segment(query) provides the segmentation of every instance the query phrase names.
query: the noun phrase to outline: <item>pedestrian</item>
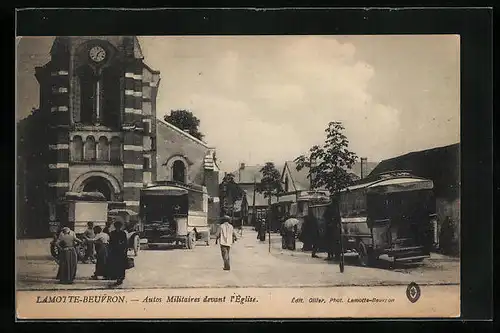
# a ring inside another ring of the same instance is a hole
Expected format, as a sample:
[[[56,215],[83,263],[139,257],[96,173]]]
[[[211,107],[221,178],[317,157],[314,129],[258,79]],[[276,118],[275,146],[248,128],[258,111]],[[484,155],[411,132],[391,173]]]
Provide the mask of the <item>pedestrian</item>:
[[[283,237],[282,243],[284,244],[284,248],[290,250],[295,251],[296,247],[296,237],[298,229],[299,220],[294,216],[291,215],[287,213],[285,217],[286,219],[284,223],[283,224],[283,233],[282,237]]]
[[[311,256],[314,258],[318,258],[317,254],[320,250],[320,232],[318,224],[318,222],[315,218],[311,217],[309,221],[310,223],[311,236],[312,254]]]
[[[94,243],[92,242],[86,242],[85,247],[85,255],[83,261],[83,263],[87,263],[89,262],[94,263],[95,261],[95,250]],[[91,239],[95,237],[95,234],[93,229],[94,227],[94,223],[92,222],[88,222],[87,224],[87,228],[83,234],[83,237]]]
[[[56,278],[63,284],[72,284],[76,276],[78,258],[77,257],[77,253],[74,245],[81,243],[81,241],[71,231],[68,227],[63,227],[60,235],[56,243],[59,251],[59,266]]]
[[[110,230],[112,222],[111,221],[107,221],[105,224],[105,228],[101,231],[109,235],[111,230]]]
[[[109,242],[110,238],[108,234],[103,232],[102,228],[98,226],[94,227],[95,238],[86,238],[86,241],[94,243],[97,255],[95,269],[95,271],[91,278],[96,280],[100,277],[107,279],[107,272],[109,252]]]
[[[216,245],[218,242],[220,243],[221,253],[223,261],[224,267],[223,265],[223,270],[230,271],[230,250],[233,243],[237,240],[237,236],[232,225],[230,224],[230,220],[229,216],[224,216],[222,219],[222,223],[219,227],[216,234]]]
[[[265,220],[261,218],[259,223],[258,236],[257,236],[260,241],[265,241],[266,237],[266,222]]]
[[[109,263],[108,268],[109,270],[107,274],[110,280],[116,280],[115,285],[121,285],[125,278],[125,271],[127,267],[127,252],[128,248],[126,231],[122,231],[123,223],[119,221],[116,221],[113,226],[114,226],[115,230],[111,231],[109,237],[109,254],[108,258],[107,263]]]

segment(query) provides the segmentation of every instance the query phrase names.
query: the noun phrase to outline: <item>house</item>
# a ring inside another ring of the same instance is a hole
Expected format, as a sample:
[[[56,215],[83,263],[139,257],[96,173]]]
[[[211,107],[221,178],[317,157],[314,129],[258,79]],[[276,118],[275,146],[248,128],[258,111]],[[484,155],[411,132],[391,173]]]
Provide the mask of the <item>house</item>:
[[[439,220],[442,222],[448,217],[457,222],[455,226],[455,240],[457,243],[460,238],[460,143],[414,152],[384,160],[370,173],[369,178],[381,173],[396,170],[406,170],[417,176],[431,179],[434,183],[434,192],[436,199],[436,207]]]
[[[290,195],[297,195],[301,192],[311,190],[311,184],[309,176],[309,168],[303,168],[299,171],[297,168],[297,164],[293,161],[286,161],[282,170],[282,181],[284,192],[281,196],[282,199],[290,197]],[[363,158],[362,160],[355,163],[349,172],[353,181],[356,181],[365,175],[367,175],[376,167],[377,163],[373,162],[368,162]]]
[[[269,199],[264,196],[264,193],[260,193],[256,191],[256,186],[261,183],[262,178],[262,174],[260,171],[263,165],[246,165],[245,163],[241,163],[239,169],[231,173],[235,176],[235,181],[238,185],[246,194],[246,201],[248,205],[248,218],[244,223],[248,225],[252,223],[254,217],[256,218],[265,217],[269,202]],[[275,203],[277,199],[273,197],[270,202]],[[275,167],[280,171],[280,165]]]

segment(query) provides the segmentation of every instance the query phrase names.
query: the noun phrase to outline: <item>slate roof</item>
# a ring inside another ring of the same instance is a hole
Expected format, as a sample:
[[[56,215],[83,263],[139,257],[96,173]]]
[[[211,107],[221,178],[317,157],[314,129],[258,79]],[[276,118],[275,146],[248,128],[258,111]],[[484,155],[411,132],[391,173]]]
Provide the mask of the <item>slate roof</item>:
[[[287,164],[292,179],[290,179],[290,186],[293,184],[297,190],[308,190],[310,187],[310,181],[308,177],[308,168],[304,168],[297,172],[295,161],[286,161],[286,166]],[[352,176],[353,180],[359,179],[361,176],[361,162],[357,161],[349,171]],[[364,175],[365,177],[379,164],[376,162],[366,162],[365,165]]]
[[[268,204],[268,199],[264,197],[264,195],[263,193],[255,192],[255,206],[267,206]],[[248,206],[251,207],[253,206],[253,190],[246,189],[243,191],[245,191],[247,199]]]
[[[249,184],[253,184],[255,178],[255,182],[260,183],[262,177],[261,168],[265,165],[245,165],[243,169],[239,169],[231,172],[235,177],[235,182],[238,183]],[[283,165],[275,165],[276,169],[281,172],[283,169]]]
[[[299,171],[296,168],[296,163],[293,161],[286,161],[285,165],[288,169],[291,177],[289,180],[289,188],[294,188],[294,186],[296,190],[308,190],[310,187],[310,181],[308,177],[308,168],[304,168]],[[283,170],[282,174],[283,176],[284,169]]]
[[[407,170],[413,175],[425,178],[430,179],[434,182],[435,194],[439,197],[457,198],[459,196],[460,176],[460,143],[456,144],[419,151],[406,154],[389,159],[383,160],[370,174],[367,178],[371,178],[381,173],[396,170]]]

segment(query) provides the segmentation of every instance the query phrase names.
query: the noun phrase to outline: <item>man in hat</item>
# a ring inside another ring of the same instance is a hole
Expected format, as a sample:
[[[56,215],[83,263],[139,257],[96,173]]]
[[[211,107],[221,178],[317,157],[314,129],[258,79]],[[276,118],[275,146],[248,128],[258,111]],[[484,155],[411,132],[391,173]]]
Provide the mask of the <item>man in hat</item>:
[[[229,216],[226,215],[222,217],[222,222],[219,227],[216,234],[216,244],[220,242],[221,253],[224,265],[223,269],[229,271],[230,269],[230,259],[229,255],[232,244],[237,240],[237,236],[232,225],[231,225]]]

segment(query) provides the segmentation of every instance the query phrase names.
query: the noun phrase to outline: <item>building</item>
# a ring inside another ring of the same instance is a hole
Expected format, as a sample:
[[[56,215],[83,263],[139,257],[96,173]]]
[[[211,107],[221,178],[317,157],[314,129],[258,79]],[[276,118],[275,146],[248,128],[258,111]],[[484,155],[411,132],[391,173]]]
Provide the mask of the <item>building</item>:
[[[311,190],[311,182],[309,176],[309,168],[304,168],[297,171],[297,164],[293,161],[286,161],[282,170],[282,182],[284,191],[281,195],[281,199],[283,199],[299,195],[302,192]],[[367,162],[365,158],[355,163],[349,171],[353,182],[365,177],[376,167],[377,163],[373,162]]]
[[[450,217],[454,221],[456,221],[455,238],[456,243],[460,238],[460,143],[456,144],[410,153],[382,161],[370,174],[369,178],[381,173],[396,170],[406,170],[417,176],[430,179],[434,182],[434,192],[436,199],[436,207],[438,216],[440,221],[444,221],[446,217]]]
[[[262,178],[262,174],[260,171],[263,165],[246,165],[245,163],[241,163],[239,169],[231,173],[235,176],[235,181],[238,185],[246,194],[246,201],[248,205],[248,220],[245,224],[251,224],[255,213],[257,218],[266,217],[266,210],[268,207],[268,198],[264,197],[264,193],[260,193],[256,191],[256,186],[261,183]],[[277,202],[276,198],[271,198],[272,202]],[[280,165],[275,167],[280,171]]]
[[[144,185],[159,180],[169,180],[206,186],[215,201],[218,178],[214,150],[181,130],[156,119],[156,98],[160,81],[160,73],[150,68],[145,62],[138,39],[134,36],[87,36],[82,37],[56,37],[50,52],[51,60],[43,66],[35,68],[35,75],[40,87],[40,103],[38,112],[20,126],[23,130],[19,136],[21,143],[19,152],[18,179],[19,200],[18,213],[25,210],[30,212],[23,215],[18,232],[21,236],[29,234],[45,235],[48,231],[48,221],[58,221],[57,203],[68,192],[82,192],[95,191],[103,193],[112,207],[118,203],[138,212],[141,190]],[[36,128],[36,136],[29,134]],[[23,141],[29,137],[30,143]]]
[[[155,163],[156,181],[168,181],[190,185],[206,187],[208,194],[208,213],[209,223],[215,223],[219,214],[219,189],[218,185],[219,171],[216,160],[215,149],[188,133],[169,123],[156,119],[156,159]]]

